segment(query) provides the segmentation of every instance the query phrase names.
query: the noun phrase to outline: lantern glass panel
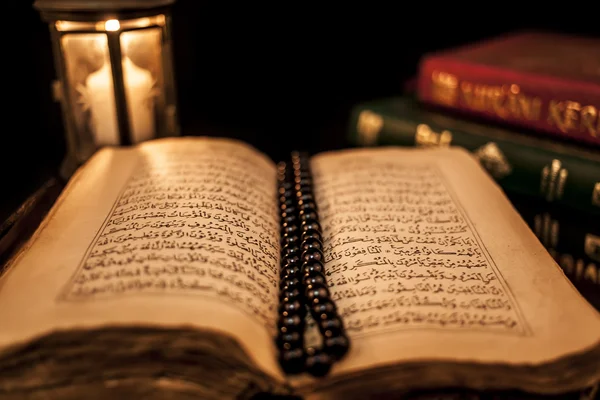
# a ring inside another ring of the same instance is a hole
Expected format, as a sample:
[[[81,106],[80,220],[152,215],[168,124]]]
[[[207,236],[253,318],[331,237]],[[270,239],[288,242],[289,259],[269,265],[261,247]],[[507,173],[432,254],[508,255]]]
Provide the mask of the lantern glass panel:
[[[69,33],[61,37],[61,44],[67,77],[67,99],[75,127],[78,132],[79,148],[84,151],[97,145],[114,144],[118,143],[117,124],[111,66],[109,56],[107,35],[101,33]]]
[[[164,92],[164,76],[162,66],[162,55],[161,51],[162,29],[155,26],[155,28],[141,29],[123,32],[120,37],[123,67],[123,76],[128,109],[130,130],[133,142],[139,142],[157,136],[157,128],[165,123],[161,119],[161,113],[155,110],[163,110],[165,106]]]
[[[74,147],[84,160],[98,146],[121,145],[119,104],[126,105],[127,120],[129,127],[128,135],[131,143],[137,143],[157,137],[168,136],[176,132],[172,75],[170,55],[164,48],[165,42],[164,38],[166,18],[163,14],[148,17],[125,20],[110,19],[101,21],[56,21],[55,26],[60,35],[61,55],[64,62],[66,84],[64,97],[75,133],[72,138],[78,142]],[[120,51],[120,60],[113,60],[115,45],[111,38],[116,38]],[[115,62],[121,62],[121,75],[117,76]],[[125,96],[120,103],[116,96]],[[124,91],[115,91],[120,86]]]

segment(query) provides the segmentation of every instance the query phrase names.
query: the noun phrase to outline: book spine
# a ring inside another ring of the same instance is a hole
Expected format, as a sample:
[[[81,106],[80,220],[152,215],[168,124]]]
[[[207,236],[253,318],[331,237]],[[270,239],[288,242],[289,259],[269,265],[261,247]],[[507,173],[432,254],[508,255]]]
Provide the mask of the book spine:
[[[570,153],[566,148],[559,146],[544,146],[536,142],[530,144],[513,142],[510,139],[486,136],[480,129],[477,133],[456,129],[448,130],[446,126],[431,126],[426,118],[422,120],[399,117],[377,112],[365,106],[358,106],[353,110],[349,126],[349,140],[352,145],[366,146],[383,145],[392,145],[412,147],[435,146],[459,146],[471,151],[494,180],[505,190],[542,199],[546,202],[566,205],[596,215],[600,215],[600,162]]]
[[[600,145],[600,86],[596,84],[569,80],[488,66],[466,63],[442,56],[431,56],[423,59],[419,66],[417,92],[420,101],[433,105],[489,120],[497,121],[584,143]]]

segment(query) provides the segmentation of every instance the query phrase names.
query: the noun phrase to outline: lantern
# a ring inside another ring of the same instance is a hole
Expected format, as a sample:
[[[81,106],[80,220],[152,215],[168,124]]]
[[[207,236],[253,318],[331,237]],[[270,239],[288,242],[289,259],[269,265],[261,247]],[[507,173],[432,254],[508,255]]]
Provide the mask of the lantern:
[[[129,145],[159,137],[179,135],[172,57],[170,8],[176,0],[36,0],[33,6],[40,11],[43,19],[49,23],[58,80],[53,85],[54,96],[61,104],[67,137],[67,154],[71,164],[80,164],[101,146],[114,145]]]

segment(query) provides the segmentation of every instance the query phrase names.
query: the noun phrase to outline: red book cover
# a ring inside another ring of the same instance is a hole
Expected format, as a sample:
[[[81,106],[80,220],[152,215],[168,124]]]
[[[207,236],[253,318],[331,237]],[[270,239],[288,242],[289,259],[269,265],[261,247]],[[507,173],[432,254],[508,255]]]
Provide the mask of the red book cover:
[[[600,38],[581,37],[537,32],[522,32],[427,55],[421,61],[419,67],[417,93],[422,102],[497,121],[571,139],[583,143],[600,145]]]

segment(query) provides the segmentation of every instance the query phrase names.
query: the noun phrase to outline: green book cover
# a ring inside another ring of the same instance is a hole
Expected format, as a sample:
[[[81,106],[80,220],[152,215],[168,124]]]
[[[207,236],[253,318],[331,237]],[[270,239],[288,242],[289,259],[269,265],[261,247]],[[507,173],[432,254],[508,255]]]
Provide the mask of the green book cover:
[[[349,123],[349,140],[351,145],[360,146],[398,145],[403,146],[459,146],[471,151],[474,155],[503,189],[543,199],[547,202],[563,204],[600,215],[600,152],[589,151],[549,139],[524,134],[481,124],[425,109],[411,96],[381,99],[356,105],[352,111]]]

